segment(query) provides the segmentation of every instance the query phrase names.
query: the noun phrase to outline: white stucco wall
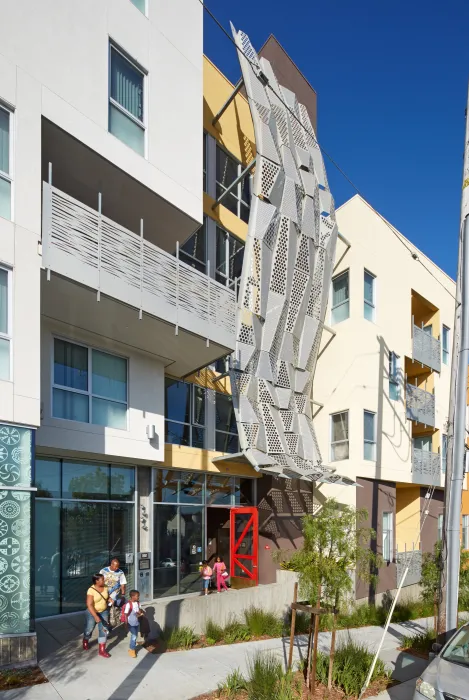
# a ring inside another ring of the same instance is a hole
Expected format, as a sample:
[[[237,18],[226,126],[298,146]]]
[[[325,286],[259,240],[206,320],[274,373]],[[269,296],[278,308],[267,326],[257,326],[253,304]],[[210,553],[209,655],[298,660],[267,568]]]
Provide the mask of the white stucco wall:
[[[128,0],[83,0],[73,3],[54,0],[11,2],[0,0],[0,55],[20,72],[28,75],[39,91],[36,117],[44,116],[195,219],[202,220],[202,6],[192,0],[149,0],[147,18]],[[147,159],[143,158],[108,132],[109,42],[110,38],[149,73],[144,83],[147,132]],[[9,100],[4,89],[0,89],[0,99]],[[17,80],[9,78],[13,88]]]
[[[111,340],[62,324],[43,319],[41,331],[41,396],[42,422],[37,434],[36,444],[38,453],[65,454],[79,456],[101,455],[117,461],[130,460],[135,464],[143,461],[155,463],[163,461],[164,455],[164,365],[147,353],[139,352],[133,347],[116,343]],[[52,418],[52,397],[53,345],[54,336],[86,345],[128,358],[128,419],[127,430],[112,429],[91,424]],[[150,442],[146,434],[146,426],[155,424],[156,438]]]
[[[394,351],[401,359],[401,367],[404,372],[405,356],[412,357],[411,316],[411,289],[416,291],[440,310],[440,322],[453,330],[455,283],[417,249],[418,256],[433,273],[434,278],[412,256],[384,222],[357,196],[337,210],[338,229],[353,244],[343,257],[345,246],[339,241],[336,257],[338,263],[333,276],[349,269],[350,299],[350,318],[332,326],[336,334],[319,358],[314,385],[314,400],[325,405],[317,414],[314,422],[324,462],[351,478],[364,477],[412,483],[411,460],[411,443],[412,423],[406,419],[403,391],[399,402],[388,400],[388,350]],[[330,414],[349,410],[349,459],[332,462],[330,448]],[[450,367],[442,364],[441,374],[435,372],[436,426],[441,432],[448,415]],[[378,448],[379,458],[377,462],[363,460],[364,431],[363,422],[364,409],[377,413]],[[364,318],[364,269],[376,275],[376,320],[372,323]],[[320,489],[342,501],[355,503],[355,489],[334,486]],[[324,331],[322,345],[323,349],[331,335]],[[325,324],[331,324],[330,304]],[[412,250],[417,250],[407,241]]]
[[[13,185],[12,209],[14,222],[0,217],[0,265],[12,269],[12,319],[12,357],[10,381],[0,381],[0,421],[35,426],[39,424],[40,414],[39,347],[39,313],[40,307],[39,290],[40,268],[41,259],[38,250],[40,236],[41,200],[40,140],[41,126],[41,91],[37,82],[2,56],[0,47],[0,99],[5,105],[15,108],[11,122],[13,131],[12,141],[13,149],[12,167]],[[2,18],[0,33],[7,31]]]

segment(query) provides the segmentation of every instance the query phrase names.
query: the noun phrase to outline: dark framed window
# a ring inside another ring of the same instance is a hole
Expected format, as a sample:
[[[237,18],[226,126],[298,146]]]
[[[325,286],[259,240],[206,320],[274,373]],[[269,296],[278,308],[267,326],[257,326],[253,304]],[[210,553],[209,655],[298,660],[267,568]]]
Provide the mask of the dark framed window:
[[[241,175],[245,167],[218,145],[216,151],[216,194],[217,200],[227,188]],[[247,223],[249,219],[251,195],[250,177],[249,172],[223,200],[222,205],[229,209],[233,213]]]

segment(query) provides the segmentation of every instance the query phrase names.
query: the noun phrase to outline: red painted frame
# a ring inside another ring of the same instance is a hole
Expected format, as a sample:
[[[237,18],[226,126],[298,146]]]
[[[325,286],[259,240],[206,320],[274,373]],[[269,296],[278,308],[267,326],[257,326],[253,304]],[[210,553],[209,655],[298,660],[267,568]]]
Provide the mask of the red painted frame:
[[[231,578],[247,579],[254,582],[254,585],[258,585],[258,509],[255,507],[237,507],[230,510],[230,560]],[[240,537],[236,541],[235,532],[236,534],[235,521],[237,514],[247,514],[251,515]],[[251,528],[253,536],[252,554],[240,554],[239,550],[242,542]],[[252,573],[242,564],[242,559],[252,561]],[[245,576],[234,575],[236,565],[243,570],[246,574]]]

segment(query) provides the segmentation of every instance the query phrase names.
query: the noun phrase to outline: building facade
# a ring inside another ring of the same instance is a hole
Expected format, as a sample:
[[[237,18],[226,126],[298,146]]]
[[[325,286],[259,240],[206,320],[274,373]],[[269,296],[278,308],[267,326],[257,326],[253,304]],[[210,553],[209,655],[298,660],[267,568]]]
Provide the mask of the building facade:
[[[356,490],[338,489],[334,494],[325,486],[323,492],[369,511],[368,523],[377,533],[373,546],[386,563],[380,571],[377,593],[395,589],[404,564],[415,551],[406,584],[419,582],[422,553],[431,551],[441,535],[451,363],[455,283],[407,239],[357,195],[337,210],[339,229],[347,242],[339,241],[330,296],[327,322],[332,332],[324,336],[314,384],[315,423],[322,452],[332,464],[358,482]],[[357,598],[368,596],[367,588],[357,581]]]

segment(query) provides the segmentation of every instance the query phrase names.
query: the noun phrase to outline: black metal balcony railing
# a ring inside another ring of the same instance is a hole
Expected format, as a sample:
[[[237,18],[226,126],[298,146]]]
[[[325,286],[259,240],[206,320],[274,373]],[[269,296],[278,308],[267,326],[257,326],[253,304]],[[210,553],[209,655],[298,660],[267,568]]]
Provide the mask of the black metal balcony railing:
[[[411,420],[428,426],[435,427],[435,398],[434,394],[407,383],[406,386],[406,417]]]
[[[441,372],[441,342],[423,329],[413,324],[413,359],[438,372]]]
[[[413,480],[415,483],[430,484],[436,483],[436,477],[441,475],[441,458],[440,454],[418,448],[413,448],[412,455],[412,462]]]

